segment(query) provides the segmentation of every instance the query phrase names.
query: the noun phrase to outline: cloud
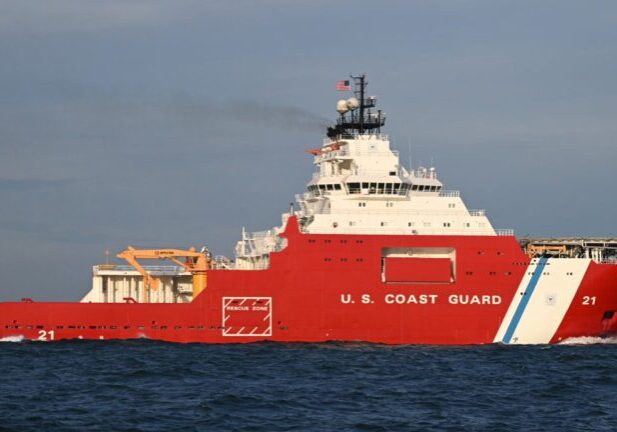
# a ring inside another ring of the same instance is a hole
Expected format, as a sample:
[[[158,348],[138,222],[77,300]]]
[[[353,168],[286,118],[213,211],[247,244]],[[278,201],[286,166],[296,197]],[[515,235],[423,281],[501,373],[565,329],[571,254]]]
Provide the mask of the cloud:
[[[6,1],[0,2],[0,30],[15,32],[32,32],[89,31],[130,26],[153,25],[169,19],[173,16],[170,12],[172,2],[140,0],[116,0],[94,1],[70,0],[34,0],[32,1]]]
[[[263,0],[259,2],[248,0],[230,2],[225,0],[44,0],[0,1],[0,32],[27,33],[90,32],[127,28],[148,27],[192,19],[197,15],[205,17],[214,15],[235,18],[239,15],[250,15],[254,10],[258,11],[268,7],[273,8],[280,7],[289,8],[290,4],[283,0]],[[294,7],[314,7],[317,0],[309,2],[295,2]]]

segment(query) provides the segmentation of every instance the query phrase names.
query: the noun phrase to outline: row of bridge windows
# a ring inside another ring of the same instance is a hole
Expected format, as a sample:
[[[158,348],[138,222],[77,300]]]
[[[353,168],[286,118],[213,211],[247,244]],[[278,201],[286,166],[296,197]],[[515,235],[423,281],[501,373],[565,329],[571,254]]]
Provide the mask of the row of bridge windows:
[[[358,182],[347,183],[347,189],[350,194],[362,194],[360,193],[378,194],[406,195],[409,190],[425,192],[437,192],[441,190],[441,186],[429,185],[422,185],[402,183]],[[335,191],[342,190],[342,185],[337,183],[335,184],[322,184],[309,186],[309,191],[314,192]]]

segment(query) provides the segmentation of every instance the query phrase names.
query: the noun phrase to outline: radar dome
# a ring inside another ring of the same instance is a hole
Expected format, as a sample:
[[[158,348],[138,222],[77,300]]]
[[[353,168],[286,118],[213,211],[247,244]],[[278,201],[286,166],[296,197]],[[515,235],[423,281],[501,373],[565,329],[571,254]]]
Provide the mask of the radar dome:
[[[349,110],[354,110],[358,108],[359,108],[360,104],[358,99],[354,97],[352,97],[348,99],[346,103]]]
[[[340,114],[342,114],[348,111],[348,106],[347,101],[342,99],[337,102],[336,109]]]

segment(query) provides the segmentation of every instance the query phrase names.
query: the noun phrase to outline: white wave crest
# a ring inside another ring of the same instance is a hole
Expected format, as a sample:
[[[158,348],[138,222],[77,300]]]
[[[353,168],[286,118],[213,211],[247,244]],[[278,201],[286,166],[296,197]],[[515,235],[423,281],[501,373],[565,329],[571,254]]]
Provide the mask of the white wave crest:
[[[17,335],[15,336],[9,336],[1,338],[0,337],[0,342],[21,342],[25,340],[25,337],[22,335]]]
[[[580,337],[576,337],[568,338],[558,343],[561,345],[581,345],[604,344],[617,344],[617,336],[607,337],[606,338],[594,336],[584,336]]]

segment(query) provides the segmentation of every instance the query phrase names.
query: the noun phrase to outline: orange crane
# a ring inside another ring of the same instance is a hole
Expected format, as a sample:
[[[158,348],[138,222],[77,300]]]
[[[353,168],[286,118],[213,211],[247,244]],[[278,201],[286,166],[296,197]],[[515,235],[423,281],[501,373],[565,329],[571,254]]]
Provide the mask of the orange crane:
[[[150,288],[156,290],[160,283],[160,279],[152,277],[137,260],[140,259],[168,259],[182,267],[193,275],[193,299],[207,287],[207,272],[210,267],[210,259],[207,252],[196,252],[192,246],[189,250],[173,249],[136,249],[129,245],[128,248],[117,255],[117,257],[125,260],[139,272],[144,277],[142,301],[144,303],[148,302],[147,289]],[[185,258],[184,262],[178,258]]]

